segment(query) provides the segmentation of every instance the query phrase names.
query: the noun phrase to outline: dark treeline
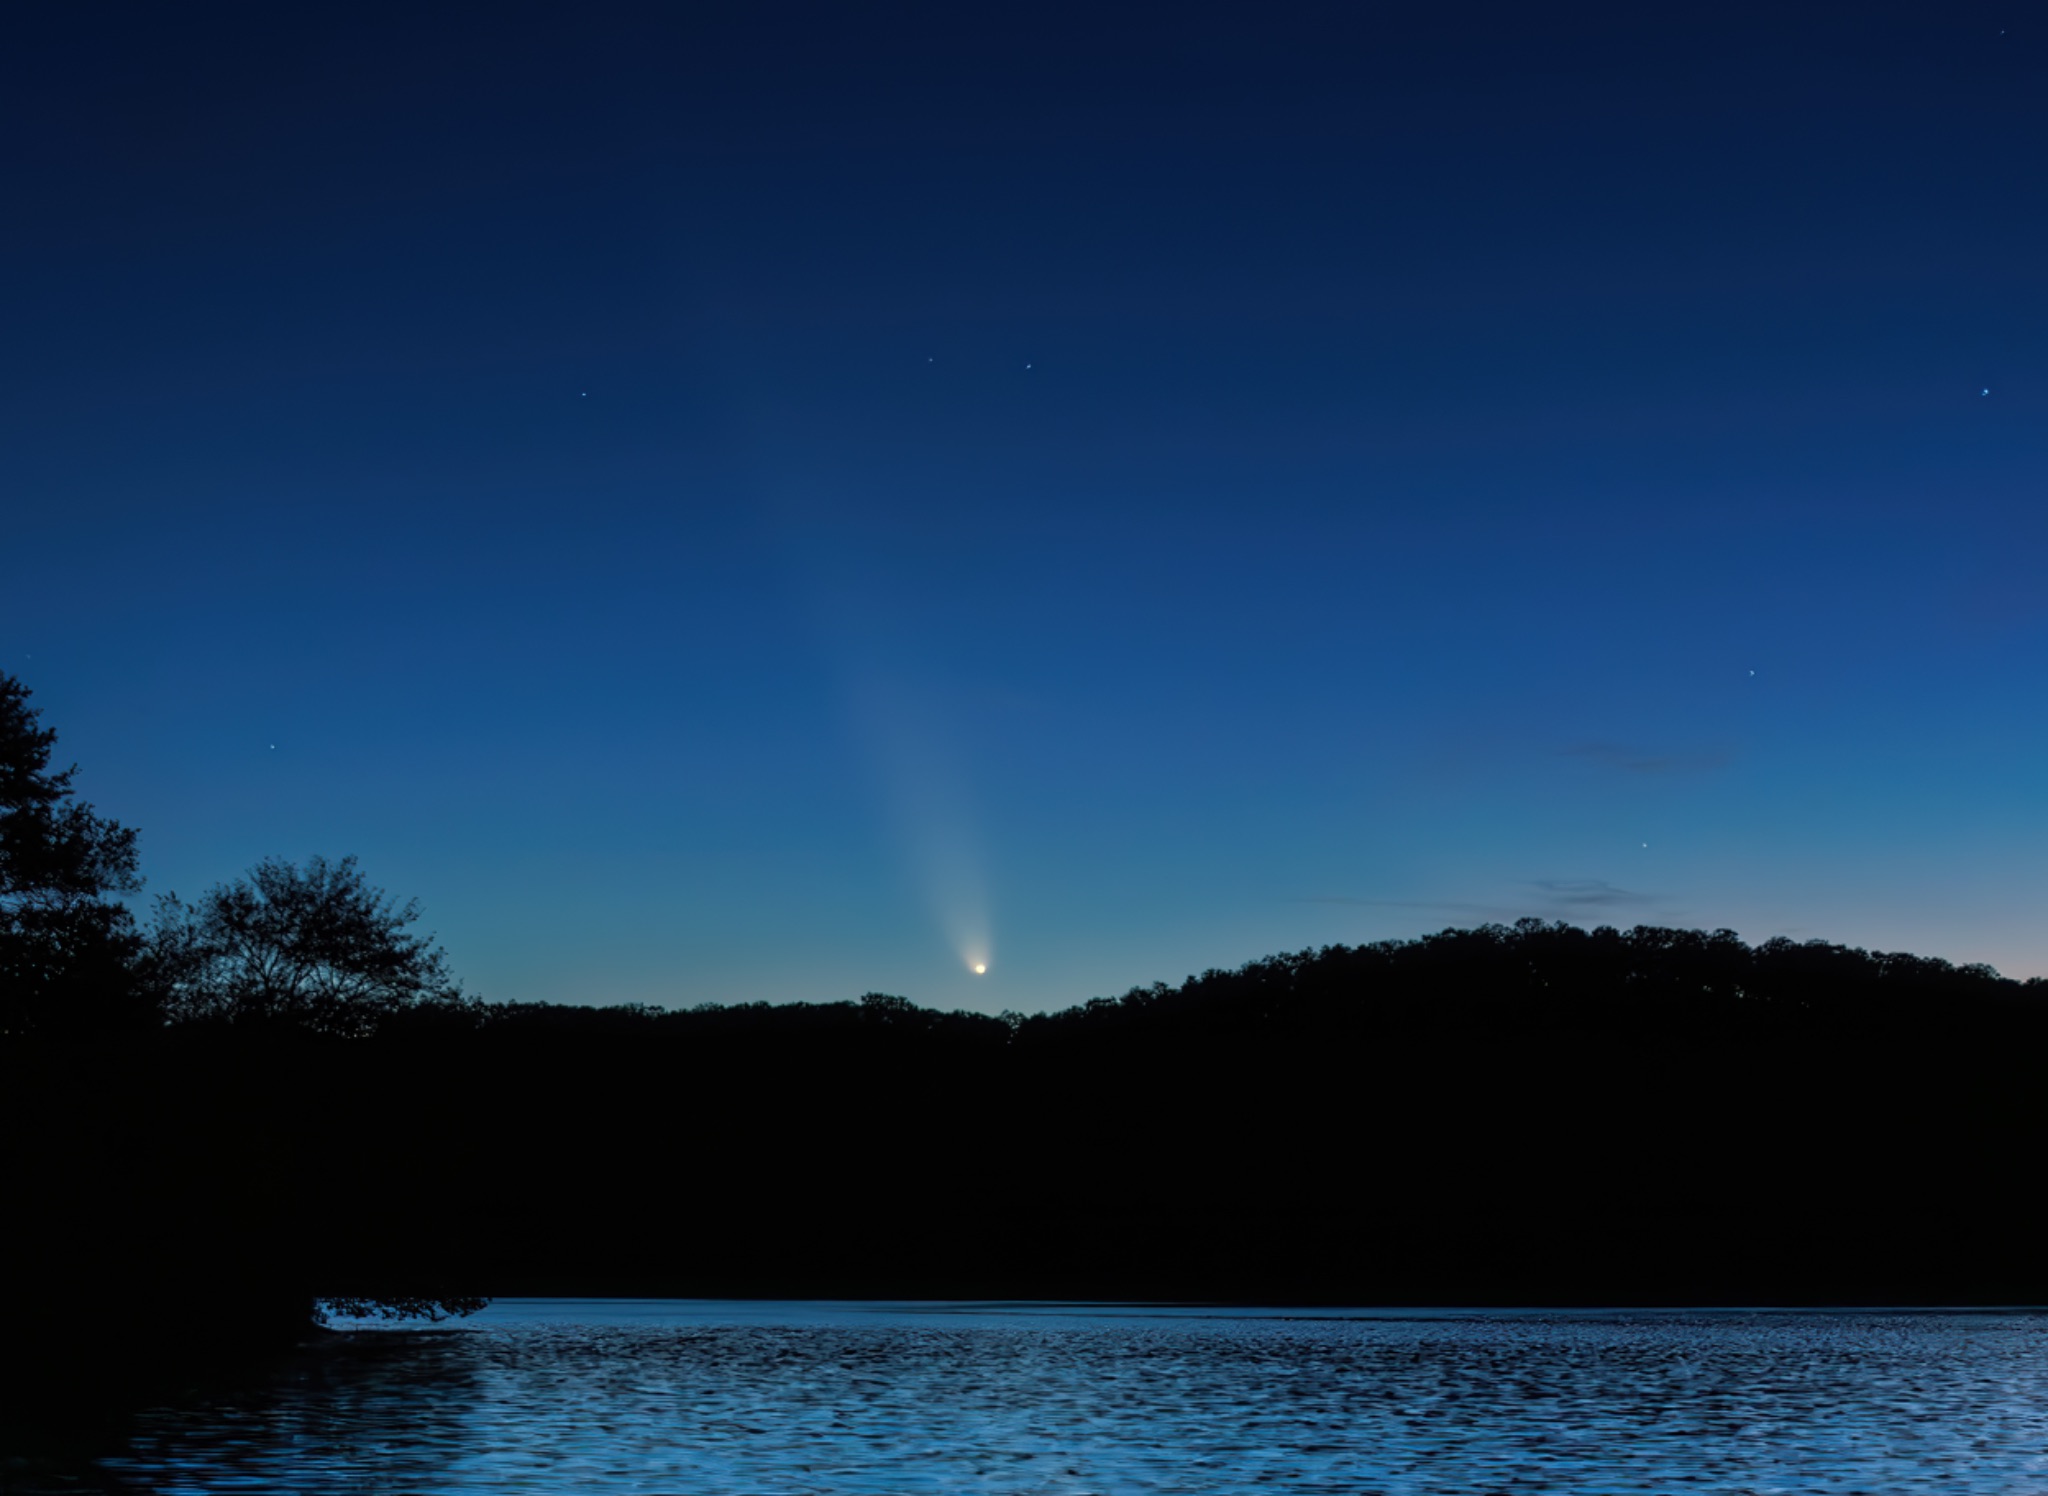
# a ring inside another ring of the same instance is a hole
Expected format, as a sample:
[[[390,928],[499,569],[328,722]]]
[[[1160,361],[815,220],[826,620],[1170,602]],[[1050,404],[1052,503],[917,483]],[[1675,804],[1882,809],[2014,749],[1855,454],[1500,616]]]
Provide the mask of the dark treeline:
[[[2048,990],[1931,960],[1677,930],[1593,931],[1527,922],[1271,959],[1042,1016],[939,1013],[879,995],[854,1003],[657,1010],[435,1001],[392,1012],[354,1035],[230,1017],[0,1046],[13,1198],[33,1202],[47,1271],[85,1276],[146,1314],[195,1287],[206,1297],[262,1283],[283,1305],[321,1294],[375,1296],[553,1293],[1124,1297],[1382,1302],[2013,1302],[2048,1298],[2021,1193],[2048,1141],[2048,1106],[2038,1082]]]
[[[0,1309],[12,1337],[9,1384],[63,1385],[148,1363],[143,1346],[296,1334],[322,1297],[394,1308],[460,1309],[480,1295],[551,1294],[1119,1298],[1399,1304],[2015,1303],[2048,1301],[2027,1190],[2048,1147],[2048,1095],[2037,1079],[2048,1031],[2048,984],[1906,955],[1670,929],[1593,930],[1535,921],[1281,956],[1044,1015],[940,1013],[880,994],[856,1002],[654,1009],[482,1003],[460,993],[436,949],[404,931],[418,912],[369,889],[352,863],[270,864],[190,905],[168,898],[144,932],[107,895],[136,887],[133,835],[76,805],[16,684],[0,719],[0,1151],[9,1216]]]
[[[413,1157],[425,1187],[330,1263],[398,1274],[433,1240],[435,1281],[478,1270],[477,1291],[1048,1296],[1423,1302],[2027,1301],[2048,1297],[2017,1193],[2048,1137],[2037,1071],[2048,1021],[2048,990],[1914,958],[1670,930],[1598,931],[1534,923],[1300,954],[1028,1019],[933,1013],[885,996],[850,1004],[657,1012],[540,1007],[399,1016],[342,1075],[382,1071],[380,1117],[345,1129],[378,1134],[388,1170]],[[377,1243],[403,1240],[406,1253],[380,1260]]]

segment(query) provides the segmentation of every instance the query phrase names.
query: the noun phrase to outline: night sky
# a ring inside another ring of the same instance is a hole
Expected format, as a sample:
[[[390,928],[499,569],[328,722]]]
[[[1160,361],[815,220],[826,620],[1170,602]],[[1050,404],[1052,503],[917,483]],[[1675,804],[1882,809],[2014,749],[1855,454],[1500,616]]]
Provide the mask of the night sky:
[[[6,197],[0,264],[0,667],[24,679],[96,808],[138,828],[149,893],[197,894],[267,856],[358,855],[373,883],[418,899],[466,985],[489,999],[680,1003],[899,994],[928,1005],[1037,1010],[1274,952],[1527,916],[1785,933],[2048,974],[2048,21],[2037,6],[1960,4],[726,6],[38,7],[11,16],[0,62]]]

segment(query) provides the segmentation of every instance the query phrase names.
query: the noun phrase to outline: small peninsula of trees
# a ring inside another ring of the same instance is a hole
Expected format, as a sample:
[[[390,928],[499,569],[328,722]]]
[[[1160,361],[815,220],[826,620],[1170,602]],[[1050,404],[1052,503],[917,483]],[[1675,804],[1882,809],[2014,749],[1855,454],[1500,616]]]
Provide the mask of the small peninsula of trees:
[[[0,672],[0,1169],[10,1203],[9,1267],[0,1301],[23,1367],[97,1340],[135,1346],[110,1317],[134,1293],[158,1322],[183,1323],[204,1341],[288,1333],[321,1317],[321,1302],[343,1314],[438,1318],[472,1311],[487,1300],[466,1291],[435,1292],[398,1263],[367,1287],[360,1268],[327,1263],[305,1239],[323,1169],[347,1171],[347,1139],[328,1135],[286,1087],[303,1083],[291,1047],[309,1039],[364,1035],[409,1006],[463,1006],[439,948],[407,931],[419,911],[371,889],[351,857],[296,866],[274,858],[189,905],[172,896],[159,900],[155,927],[144,933],[122,899],[142,889],[136,834],[74,797],[75,768],[51,769],[56,733],[42,725],[23,682]],[[285,1039],[257,1057],[263,1032]]]

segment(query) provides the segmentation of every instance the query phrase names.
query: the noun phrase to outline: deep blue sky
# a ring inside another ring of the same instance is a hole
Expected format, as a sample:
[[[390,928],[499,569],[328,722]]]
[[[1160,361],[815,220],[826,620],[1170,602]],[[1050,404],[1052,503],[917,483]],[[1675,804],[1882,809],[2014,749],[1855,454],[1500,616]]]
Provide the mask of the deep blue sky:
[[[1528,915],[1812,936],[2048,974],[2048,451],[2048,31],[2036,6],[1914,5],[773,6],[370,8],[49,7],[12,19],[0,71],[8,223],[0,250],[0,666],[26,680],[94,804],[140,829],[151,892],[195,893],[268,855],[357,854],[374,882],[419,900],[467,984],[489,998],[678,1002],[903,994],[926,1004],[1035,1009],[1274,952]]]

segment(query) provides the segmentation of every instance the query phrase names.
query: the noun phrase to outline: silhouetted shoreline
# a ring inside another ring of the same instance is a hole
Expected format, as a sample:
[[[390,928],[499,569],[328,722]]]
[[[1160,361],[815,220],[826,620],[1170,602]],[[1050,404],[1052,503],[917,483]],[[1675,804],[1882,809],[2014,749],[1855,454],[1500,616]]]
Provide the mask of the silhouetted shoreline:
[[[2048,1279],[2026,1229],[2026,1185],[2048,1132],[2034,1061],[2048,1032],[2048,985],[1906,956],[1670,930],[1595,931],[1531,922],[1296,954],[1039,1016],[941,1013],[875,994],[857,1003],[664,1010],[459,1002],[411,1007],[358,1038],[231,1021],[0,1044],[20,1257],[9,1286],[9,1323],[44,1350],[100,1336],[118,1361],[131,1328],[182,1313],[215,1344],[274,1342],[305,1324],[317,1295],[612,1295],[1476,1305],[2005,1304],[2048,1301]]]

